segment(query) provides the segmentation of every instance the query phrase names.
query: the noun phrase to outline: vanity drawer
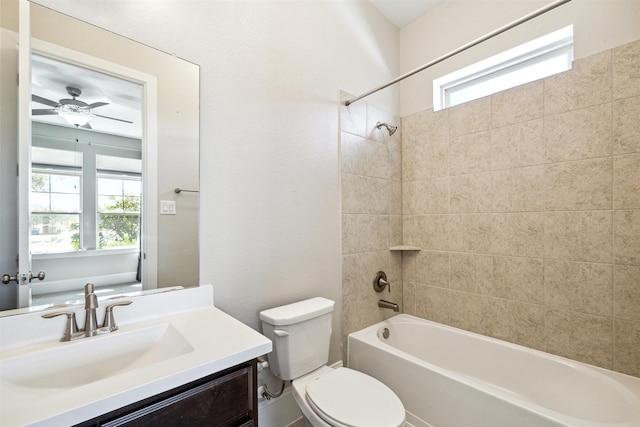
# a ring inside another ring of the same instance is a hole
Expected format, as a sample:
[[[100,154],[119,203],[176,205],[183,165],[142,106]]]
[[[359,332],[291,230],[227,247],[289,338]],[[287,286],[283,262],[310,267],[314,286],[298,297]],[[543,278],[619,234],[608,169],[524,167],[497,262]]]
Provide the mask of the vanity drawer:
[[[121,426],[134,427],[163,425],[163,427],[202,426],[246,427],[257,426],[257,419],[255,361],[253,361],[202,379],[109,413],[81,425],[82,426],[95,426],[114,427]]]

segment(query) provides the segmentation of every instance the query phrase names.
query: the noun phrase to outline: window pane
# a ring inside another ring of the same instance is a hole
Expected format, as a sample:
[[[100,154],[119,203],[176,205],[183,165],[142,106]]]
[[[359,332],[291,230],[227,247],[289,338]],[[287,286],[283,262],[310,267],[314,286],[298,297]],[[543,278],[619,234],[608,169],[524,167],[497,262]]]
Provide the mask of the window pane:
[[[98,181],[98,195],[113,195],[118,196],[122,195],[122,191],[123,187],[121,179],[99,178]]]
[[[46,212],[50,211],[49,202],[49,193],[33,193],[32,191],[30,200],[31,206],[31,210],[37,212]]]
[[[125,212],[134,213],[139,213],[140,211],[140,197],[127,197],[123,198],[123,209]]]
[[[123,185],[124,183],[124,193],[125,195],[136,196],[140,196],[141,194],[141,181],[137,180],[124,180]]]
[[[31,242],[31,249],[33,253],[56,252],[64,252],[78,250],[80,247],[79,218],[80,214],[33,214],[32,219]]]
[[[64,193],[79,194],[80,190],[80,177],[71,175],[63,175],[51,174],[51,192],[60,193]]]
[[[49,192],[49,174],[39,173],[32,173],[32,183],[31,185],[32,191],[45,192]]]
[[[98,212],[122,212],[122,198],[114,196],[98,196]]]
[[[80,196],[72,194],[61,194],[51,193],[51,211],[56,212],[80,212]]]
[[[140,224],[140,215],[118,214],[100,214],[99,219],[99,248],[128,247],[138,247]]]

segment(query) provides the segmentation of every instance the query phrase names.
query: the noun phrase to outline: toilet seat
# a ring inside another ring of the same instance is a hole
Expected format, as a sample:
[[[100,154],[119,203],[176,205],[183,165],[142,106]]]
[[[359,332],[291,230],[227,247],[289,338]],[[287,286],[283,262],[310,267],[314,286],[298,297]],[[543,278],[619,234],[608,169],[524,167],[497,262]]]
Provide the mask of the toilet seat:
[[[342,367],[333,370],[307,385],[305,393],[306,400],[320,418],[335,427],[396,427],[403,426],[405,421],[405,410],[400,400],[391,389],[379,381],[358,371]]]

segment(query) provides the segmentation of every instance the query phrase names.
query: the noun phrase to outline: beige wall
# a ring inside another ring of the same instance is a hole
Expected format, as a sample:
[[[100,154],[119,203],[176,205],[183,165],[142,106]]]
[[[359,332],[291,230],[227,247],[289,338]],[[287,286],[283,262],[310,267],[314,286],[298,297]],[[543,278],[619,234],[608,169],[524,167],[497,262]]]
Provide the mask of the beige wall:
[[[404,308],[407,313],[640,377],[640,40],[575,61],[571,71],[435,113],[430,109],[403,118],[402,166],[404,243],[423,247],[422,252],[404,255]]]
[[[402,253],[388,250],[392,246],[402,244],[401,134],[399,118],[365,101],[359,101],[347,107],[341,106],[340,124],[342,243],[343,329],[343,351],[346,356],[346,335],[396,314],[392,310],[379,308],[377,304],[380,298],[402,305]],[[373,276],[380,270],[384,271],[391,286],[391,292],[376,293],[373,288]],[[390,137],[385,128],[378,130],[375,126],[378,121],[398,126],[398,131]],[[348,94],[342,94],[342,99],[349,99]]]

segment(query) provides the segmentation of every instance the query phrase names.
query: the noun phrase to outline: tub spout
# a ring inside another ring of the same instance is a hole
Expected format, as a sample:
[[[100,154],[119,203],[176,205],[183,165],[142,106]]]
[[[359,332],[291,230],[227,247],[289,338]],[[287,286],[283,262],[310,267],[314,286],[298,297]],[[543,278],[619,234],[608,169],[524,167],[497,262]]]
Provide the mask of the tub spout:
[[[398,304],[384,300],[379,300],[378,305],[379,307],[384,308],[392,309],[394,312],[398,312],[400,311],[399,306]]]

